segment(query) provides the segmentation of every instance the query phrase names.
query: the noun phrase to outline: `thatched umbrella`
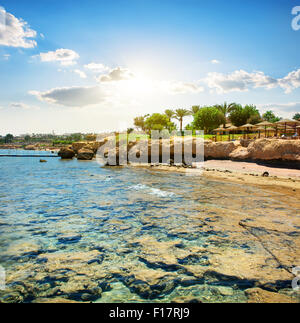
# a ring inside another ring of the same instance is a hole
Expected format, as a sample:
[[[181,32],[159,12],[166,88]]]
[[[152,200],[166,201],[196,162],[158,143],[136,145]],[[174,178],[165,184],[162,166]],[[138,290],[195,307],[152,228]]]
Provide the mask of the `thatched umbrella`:
[[[257,126],[250,124],[246,124],[238,128],[245,130],[247,130],[248,135],[250,130],[250,129],[254,129],[258,127]]]
[[[296,131],[297,130],[293,127],[286,125],[287,126],[281,125],[283,126],[279,126],[277,129],[278,132],[278,129],[281,133],[284,132],[284,134],[285,134]]]
[[[296,129],[299,136],[300,136],[300,126],[297,126]]]
[[[269,127],[266,129],[268,133],[268,137],[270,133],[271,132],[276,132],[276,129],[272,128],[273,127]]]
[[[259,138],[261,138],[261,132],[264,131],[265,131],[265,138],[266,136],[266,128],[262,127],[260,127],[255,130],[258,130],[259,134]]]
[[[216,139],[217,137],[217,133],[220,132],[224,132],[226,129],[224,127],[220,127],[218,128],[213,130],[213,132],[216,132]],[[222,137],[221,138],[222,140]]]
[[[264,128],[265,132],[265,138],[267,135],[267,127],[272,126],[273,124],[273,123],[266,121],[259,123],[255,126],[257,126],[264,127],[265,129]]]
[[[229,133],[229,142],[230,140],[230,133],[231,131],[235,131],[239,128],[235,126],[232,126],[228,128],[224,131]]]
[[[296,126],[299,125],[300,125],[300,121],[288,119],[285,119],[281,120],[275,123],[278,125],[284,125],[285,133],[286,133],[287,126],[292,126],[296,131]]]

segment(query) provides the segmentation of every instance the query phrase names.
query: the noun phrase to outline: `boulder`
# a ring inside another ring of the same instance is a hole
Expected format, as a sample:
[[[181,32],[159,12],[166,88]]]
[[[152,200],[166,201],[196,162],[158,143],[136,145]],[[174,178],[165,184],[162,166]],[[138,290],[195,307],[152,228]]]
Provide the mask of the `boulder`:
[[[260,139],[252,142],[247,148],[252,160],[283,160],[296,161],[300,161],[300,141],[298,140],[266,139]]]
[[[70,148],[63,148],[59,151],[58,156],[62,157],[60,158],[62,159],[73,159],[74,156],[75,158],[75,151]]]
[[[72,144],[72,149],[75,153],[76,155],[80,149],[84,148],[87,144],[87,142],[76,142]]]
[[[93,159],[95,155],[93,150],[85,148],[78,150],[77,159],[80,160],[91,160]]]
[[[246,160],[250,158],[250,154],[247,148],[240,146],[239,146],[231,153],[229,155],[230,158],[236,160]]]
[[[76,142],[72,144],[72,148],[77,155],[79,151],[79,150],[84,149],[82,148],[93,150],[95,154],[96,153],[98,149],[106,143],[108,139],[106,137],[105,139],[100,141],[86,142]]]
[[[205,158],[230,159],[230,154],[239,146],[239,142],[205,142],[204,144],[204,148]]]

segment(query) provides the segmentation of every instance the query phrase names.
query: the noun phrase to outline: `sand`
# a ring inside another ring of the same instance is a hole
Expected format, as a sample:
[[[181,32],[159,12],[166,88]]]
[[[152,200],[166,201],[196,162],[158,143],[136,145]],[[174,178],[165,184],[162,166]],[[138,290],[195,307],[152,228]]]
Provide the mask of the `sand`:
[[[266,166],[253,162],[244,162],[225,160],[208,160],[210,161],[205,161],[202,169],[197,169],[160,165],[156,166],[144,165],[135,165],[132,167],[143,167],[150,168],[154,171],[159,171],[176,172],[185,174],[188,176],[204,176],[208,178],[224,181],[229,181],[237,183],[245,183],[245,184],[262,186],[270,190],[280,191],[286,194],[300,197],[300,170],[271,166]],[[262,176],[265,172],[269,172],[269,177]]]

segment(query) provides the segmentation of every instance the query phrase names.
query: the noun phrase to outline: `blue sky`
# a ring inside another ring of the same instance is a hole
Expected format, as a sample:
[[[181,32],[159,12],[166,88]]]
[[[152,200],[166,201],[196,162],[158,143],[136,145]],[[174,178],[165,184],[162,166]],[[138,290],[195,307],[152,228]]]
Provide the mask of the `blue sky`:
[[[16,134],[44,132],[95,132],[130,127],[134,116],[163,111],[167,108],[188,108],[192,105],[216,104],[224,101],[255,104],[263,111],[272,110],[283,117],[291,117],[300,110],[300,66],[299,62],[300,32],[292,29],[292,9],[300,3],[295,0],[246,0],[242,1],[234,0],[225,1],[217,0],[113,0],[109,1],[93,0],[78,1],[74,0],[0,0],[1,13],[0,20],[0,135],[9,132]]]

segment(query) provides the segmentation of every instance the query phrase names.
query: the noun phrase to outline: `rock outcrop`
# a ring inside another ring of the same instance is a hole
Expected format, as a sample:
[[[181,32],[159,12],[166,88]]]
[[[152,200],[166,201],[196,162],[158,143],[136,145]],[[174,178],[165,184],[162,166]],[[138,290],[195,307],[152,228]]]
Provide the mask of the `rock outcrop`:
[[[249,157],[254,160],[283,160],[296,161],[300,161],[300,140],[277,140],[259,139],[261,140],[256,140],[250,143],[248,147]]]
[[[87,146],[87,142],[76,142],[72,144],[72,149],[75,153],[76,155],[78,152],[78,151],[86,146]]]
[[[78,150],[77,159],[80,160],[91,160],[93,159],[95,155],[93,150],[85,148]]]
[[[204,159],[210,159],[252,160],[271,161],[285,161],[300,162],[300,140],[266,139],[259,139],[254,141],[244,140],[232,142],[220,142],[204,141]],[[181,146],[182,140],[179,138],[171,138],[171,140],[150,140],[132,141],[127,144],[128,160],[132,163],[168,163],[179,159],[185,160],[189,154],[194,156],[197,151],[199,143],[194,138],[186,138],[184,146]],[[108,142],[108,138],[98,142],[81,142],[73,143],[71,147],[61,149],[59,155],[63,158],[72,158],[78,154],[78,159],[89,160],[93,159],[91,151],[94,156],[102,145],[106,155],[115,156],[112,160],[117,160],[118,166],[119,154],[126,154],[126,143],[115,148],[115,142],[104,146]],[[168,154],[163,160],[163,153]]]
[[[205,158],[212,158],[221,159],[228,158],[233,151],[236,150],[240,143],[236,142],[206,142],[204,145],[204,150]]]
[[[61,159],[73,159],[75,156],[75,151],[70,148],[63,148],[59,151],[58,155],[59,157],[60,155]]]
[[[29,151],[33,151],[36,150],[36,146],[34,145],[27,145],[24,149]]]
[[[245,290],[245,293],[248,299],[248,303],[297,303],[297,300],[287,295],[272,292],[264,290],[260,288],[253,288]]]
[[[82,142],[76,142],[72,144],[72,148],[76,155],[79,151],[84,148],[85,149],[93,150],[94,153],[96,153],[98,149],[106,143],[108,139],[106,137],[105,139],[100,141]]]

